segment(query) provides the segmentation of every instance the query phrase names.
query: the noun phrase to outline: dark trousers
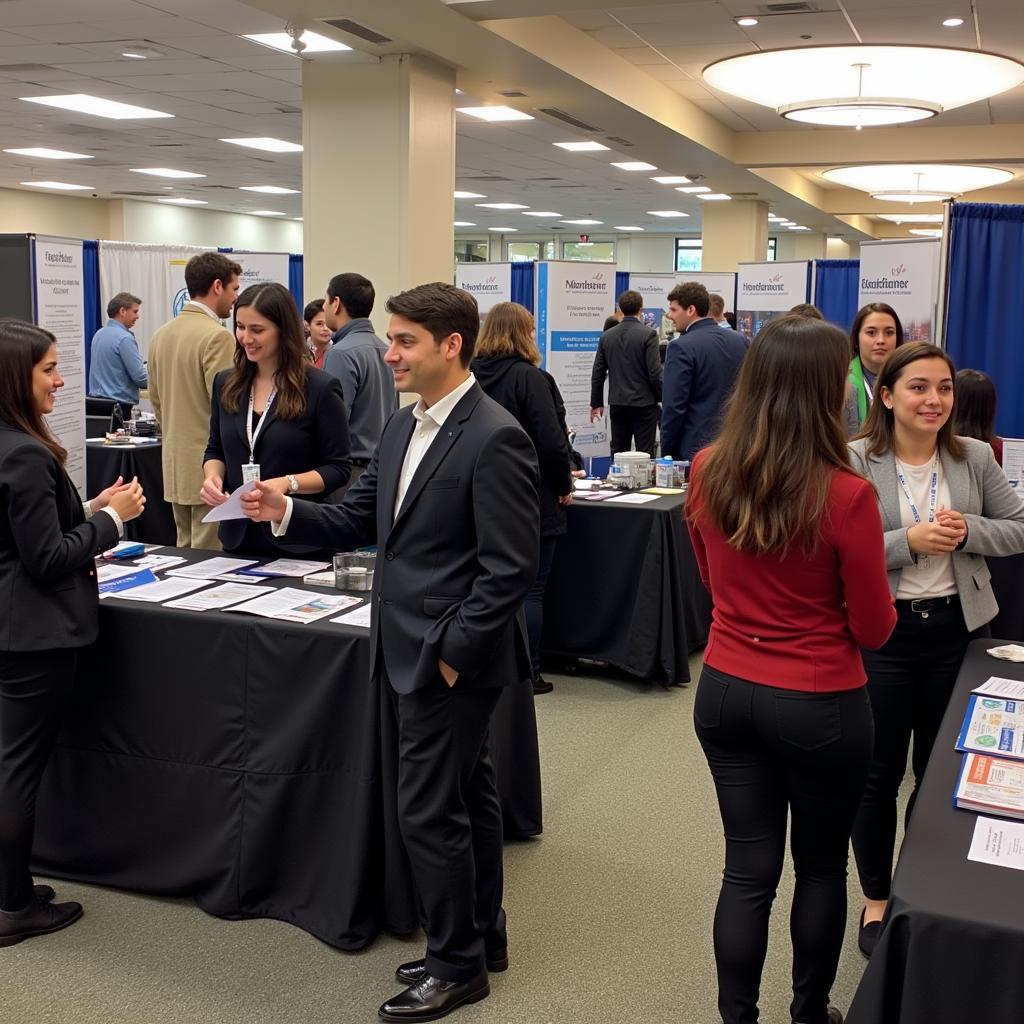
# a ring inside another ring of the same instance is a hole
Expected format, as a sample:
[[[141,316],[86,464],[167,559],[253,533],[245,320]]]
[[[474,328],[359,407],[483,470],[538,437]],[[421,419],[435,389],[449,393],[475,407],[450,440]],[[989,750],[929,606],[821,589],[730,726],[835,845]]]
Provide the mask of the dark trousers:
[[[899,606],[897,624],[889,641],[878,651],[862,651],[875,726],[874,754],[852,838],[862,891],[868,899],[885,900],[889,898],[897,825],[897,795],[905,773],[910,740],[913,735],[912,767],[915,783],[906,814],[907,822],[968,643],[977,635],[987,635],[987,628],[973,635],[967,632],[958,598],[952,604],[930,611],[927,617]]]
[[[847,909],[846,877],[849,837],[870,762],[872,739],[871,711],[864,688],[834,693],[806,693],[751,683],[704,666],[695,700],[694,717],[698,736],[713,775],[726,841],[726,867],[714,921],[714,942],[719,990],[719,1010],[725,1024],[757,1024],[760,980],[767,948],[770,912],[784,863],[787,816],[791,816],[790,842],[795,872],[795,887],[790,923],[793,952],[793,1020],[806,1024],[823,1024],[844,935]]]
[[[34,831],[36,797],[41,779],[53,750],[62,719],[71,698],[77,661],[77,648],[35,652],[0,652],[0,909],[7,911],[24,909],[32,900],[31,854]]]
[[[418,891],[427,940],[426,969],[432,976],[452,982],[473,978],[485,965],[485,945],[504,946],[502,899],[502,816],[495,775],[488,748],[490,718],[501,694],[501,688],[468,689],[448,686],[439,674],[433,684],[409,694],[394,695],[399,725],[399,762],[397,798],[400,827]]]
[[[530,658],[534,677],[539,673],[541,660],[541,645],[543,625],[543,604],[545,587],[553,562],[558,536],[549,536],[540,538],[538,571],[533,584],[528,592],[524,603]]]
[[[659,405],[654,404],[644,406],[610,405],[609,409],[611,429],[611,452],[612,456],[621,451],[628,451],[631,447],[631,443],[635,438],[636,450],[646,452],[651,455],[655,455],[656,431],[659,420]]]

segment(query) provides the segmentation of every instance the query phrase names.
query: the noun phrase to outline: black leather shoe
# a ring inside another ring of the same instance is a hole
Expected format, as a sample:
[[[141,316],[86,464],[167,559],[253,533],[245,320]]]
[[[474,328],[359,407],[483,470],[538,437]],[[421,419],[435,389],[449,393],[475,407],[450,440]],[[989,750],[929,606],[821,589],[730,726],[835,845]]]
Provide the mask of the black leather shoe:
[[[870,958],[878,941],[882,926],[881,921],[870,922],[865,924],[865,910],[862,910],[858,935],[858,947],[865,957]]]
[[[34,897],[38,900],[45,902],[51,902],[55,897],[55,892],[53,888],[48,885],[43,884],[33,885]]]
[[[414,985],[419,983],[426,974],[425,959],[421,958],[400,965],[396,970],[396,980],[407,985]],[[486,949],[486,967],[488,973],[501,973],[508,969],[509,963],[507,947],[500,949]]]
[[[425,1022],[440,1019],[461,1006],[477,1002],[487,997],[490,992],[487,971],[483,970],[478,975],[466,982],[447,982],[424,973],[421,980],[384,1003],[379,1009],[378,1013],[381,1020],[391,1022]]]
[[[552,692],[554,688],[553,684],[546,680],[539,674],[533,676],[532,686],[534,695],[544,694]]]
[[[841,1012],[836,1007],[829,1005],[826,1011],[828,1024],[844,1024],[844,1018]],[[797,1024],[799,1023],[794,1021],[793,1024]]]
[[[40,900],[34,899],[30,906],[22,911],[10,912],[0,911],[0,948],[19,943],[25,939],[58,931],[72,924],[82,916],[83,908],[78,902],[68,902],[56,904]]]

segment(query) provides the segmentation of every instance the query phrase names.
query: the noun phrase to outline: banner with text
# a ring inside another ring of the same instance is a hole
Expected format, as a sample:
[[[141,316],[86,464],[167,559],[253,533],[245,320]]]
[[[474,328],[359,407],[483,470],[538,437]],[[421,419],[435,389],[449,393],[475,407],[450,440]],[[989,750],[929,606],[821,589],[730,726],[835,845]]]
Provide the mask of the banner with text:
[[[512,301],[511,284],[511,263],[456,263],[455,285],[476,297],[481,317],[498,303]]]
[[[273,252],[244,252],[236,250],[225,254],[242,266],[243,270],[240,280],[240,292],[251,285],[269,282],[276,282],[288,289],[289,279],[289,254]]]
[[[738,270],[736,308],[738,330],[752,339],[768,321],[788,311],[795,305],[809,302],[810,260],[788,262],[740,263]]]
[[[536,263],[535,293],[536,336],[544,367],[555,379],[564,399],[568,426],[577,432],[575,447],[581,454],[594,456],[609,455],[608,418],[590,424],[590,381],[594,358],[606,318],[614,312],[616,265],[609,263],[551,261]]]
[[[65,383],[58,393],[54,411],[47,419],[49,428],[68,453],[66,470],[77,488],[84,494],[85,482],[85,382],[83,247],[81,240],[36,236],[34,242],[35,322],[56,336],[58,368]]]
[[[935,335],[941,240],[930,238],[862,242],[861,246],[860,269],[859,306],[874,302],[886,303],[895,310],[901,321],[906,341],[934,341]]]
[[[703,283],[710,293],[720,294],[725,301],[725,310],[735,310],[736,273],[692,272],[668,273],[630,273],[629,277],[629,288],[639,292],[644,298],[642,318],[646,324],[658,330],[660,338],[674,332],[674,328],[664,322],[668,304],[667,295],[676,284],[687,282]]]

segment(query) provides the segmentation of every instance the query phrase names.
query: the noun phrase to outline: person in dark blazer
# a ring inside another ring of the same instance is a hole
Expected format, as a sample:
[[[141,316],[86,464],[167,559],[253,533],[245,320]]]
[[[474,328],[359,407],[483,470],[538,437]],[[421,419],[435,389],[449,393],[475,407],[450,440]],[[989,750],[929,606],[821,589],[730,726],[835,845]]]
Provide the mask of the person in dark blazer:
[[[489,994],[488,970],[505,970],[508,960],[502,893],[502,831],[500,806],[488,745],[489,720],[504,685],[523,684],[532,674],[520,608],[537,572],[539,528],[537,460],[531,441],[512,415],[485,395],[468,369],[480,323],[476,300],[448,283],[422,285],[390,298],[389,363],[398,391],[419,393],[419,404],[400,408],[389,420],[369,466],[338,507],[296,502],[263,483],[242,499],[252,518],[274,523],[274,532],[308,543],[347,549],[377,542],[379,553],[372,597],[371,674],[392,690],[399,725],[398,814],[423,912],[427,943],[426,958],[400,966],[396,977],[410,987],[380,1006],[379,1015],[385,1021],[430,1021]]]
[[[608,398],[611,433],[610,446],[612,456],[621,451],[629,451],[635,438],[636,449],[653,455],[662,393],[662,371],[657,331],[641,322],[638,317],[645,301],[638,291],[626,291],[619,296],[618,305],[624,315],[621,322],[602,333],[594,360],[591,378],[590,423],[604,417],[604,383],[608,379]]]
[[[668,315],[681,334],[669,343],[665,360],[661,430],[661,454],[680,460],[692,460],[695,453],[714,439],[721,423],[725,403],[732,391],[748,346],[745,336],[728,328],[722,328],[709,317],[710,297],[705,285],[695,282],[678,284],[668,295],[669,305]]]
[[[550,692],[554,686],[540,675],[541,644],[544,590],[553,561],[558,537],[566,532],[566,508],[573,499],[571,448],[551,387],[538,367],[541,359],[534,337],[534,319],[529,311],[517,303],[505,302],[496,305],[489,311],[476,346],[471,368],[484,392],[512,414],[528,434],[537,452],[540,475],[540,553],[537,577],[526,598],[525,608],[535,695]]]
[[[220,372],[214,380],[209,439],[203,462],[204,482],[199,496],[207,505],[218,506],[227,500],[229,493],[245,482],[248,465],[258,466],[258,477],[280,492],[313,501],[346,483],[351,470],[348,420],[339,381],[308,363],[304,334],[292,294],[278,283],[262,283],[248,287],[239,297],[235,306],[237,344],[234,369]],[[268,527],[244,518],[221,522],[218,533],[225,551],[252,554],[309,553],[317,549],[275,541]]]
[[[95,556],[115,545],[123,532],[123,523],[141,514],[145,500],[137,480],[124,485],[121,479],[84,504],[65,469],[67,454],[47,428],[43,417],[53,411],[56,393],[65,384],[57,367],[56,339],[50,332],[19,320],[0,319],[0,948],[69,926],[83,914],[80,903],[53,903],[53,888],[33,885],[30,868],[37,791],[71,695],[79,651],[95,640],[98,628],[98,601]]]

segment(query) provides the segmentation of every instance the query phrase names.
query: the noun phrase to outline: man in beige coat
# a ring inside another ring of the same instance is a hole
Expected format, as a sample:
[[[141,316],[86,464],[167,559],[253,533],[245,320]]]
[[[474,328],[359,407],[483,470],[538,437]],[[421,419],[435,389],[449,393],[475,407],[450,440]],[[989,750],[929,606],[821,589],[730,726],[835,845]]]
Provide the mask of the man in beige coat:
[[[202,524],[202,518],[209,510],[200,497],[203,480],[202,461],[209,434],[213,380],[218,372],[232,367],[236,341],[220,321],[229,316],[238,294],[242,266],[219,252],[205,252],[192,257],[185,268],[185,281],[190,298],[177,317],[159,328],[151,338],[148,355],[149,395],[163,434],[162,462],[165,500],[172,505],[176,527],[178,547],[220,550],[216,523]]]

